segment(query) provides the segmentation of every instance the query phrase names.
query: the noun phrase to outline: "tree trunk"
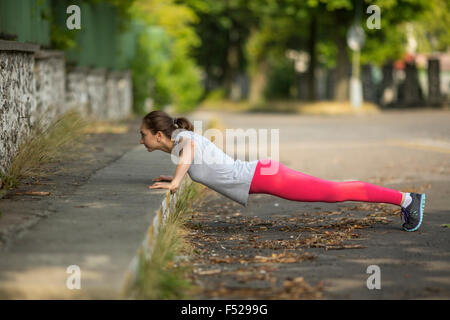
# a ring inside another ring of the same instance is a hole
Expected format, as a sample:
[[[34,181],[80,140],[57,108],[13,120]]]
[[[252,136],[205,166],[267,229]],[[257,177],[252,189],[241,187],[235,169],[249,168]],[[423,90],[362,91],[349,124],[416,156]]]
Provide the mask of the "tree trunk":
[[[349,60],[347,52],[347,48],[346,37],[345,33],[341,32],[336,32],[336,45],[338,50],[336,71],[335,76],[335,100],[340,101],[345,101],[349,99],[349,81],[348,77],[349,65]]]
[[[267,62],[266,57],[263,57],[258,61],[255,73],[251,75],[250,89],[249,104],[256,104],[264,101],[264,90],[266,86],[267,80]]]
[[[361,72],[362,77],[361,78],[363,90],[363,96],[365,101],[369,101],[375,103],[377,102],[376,91],[376,86],[373,80],[372,73],[372,65],[370,64],[366,64],[362,66],[362,74]]]
[[[424,101],[423,100],[423,95],[419,81],[417,68],[414,62],[410,63],[406,63],[405,73],[404,90],[404,102],[405,106],[410,107],[417,107],[423,105]]]
[[[396,87],[394,83],[393,72],[393,65],[391,62],[387,62],[382,68],[382,73],[383,75],[381,84],[381,88],[380,104],[384,107],[391,107],[396,102],[397,98],[397,92]]]
[[[308,100],[312,101],[316,101],[315,71],[317,63],[316,52],[316,48],[317,26],[317,18],[315,13],[311,18],[309,29],[308,52],[310,57],[308,73]]]
[[[236,91],[237,82],[237,74],[239,66],[239,47],[235,44],[230,44],[227,55],[227,63],[228,65],[225,85],[226,95],[229,99],[233,100],[237,100],[239,99],[238,95]]]
[[[442,96],[440,86],[440,60],[433,58],[428,58],[428,66],[427,70],[428,74],[428,101],[429,105],[434,106],[440,106],[442,102]]]

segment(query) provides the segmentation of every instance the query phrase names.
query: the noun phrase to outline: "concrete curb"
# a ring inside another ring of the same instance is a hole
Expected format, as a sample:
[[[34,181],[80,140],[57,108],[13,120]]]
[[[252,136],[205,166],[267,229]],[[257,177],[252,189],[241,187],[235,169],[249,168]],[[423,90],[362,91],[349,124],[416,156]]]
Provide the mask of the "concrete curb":
[[[124,282],[121,294],[121,299],[129,299],[132,291],[137,282],[138,270],[142,256],[147,262],[151,258],[156,241],[157,236],[160,229],[164,224],[170,214],[174,211],[179,195],[183,194],[188,185],[192,183],[191,179],[186,175],[176,193],[172,194],[168,190],[160,206],[157,210],[151,225],[148,228],[144,239],[139,247],[136,251],[136,253],[129,265],[124,278]]]

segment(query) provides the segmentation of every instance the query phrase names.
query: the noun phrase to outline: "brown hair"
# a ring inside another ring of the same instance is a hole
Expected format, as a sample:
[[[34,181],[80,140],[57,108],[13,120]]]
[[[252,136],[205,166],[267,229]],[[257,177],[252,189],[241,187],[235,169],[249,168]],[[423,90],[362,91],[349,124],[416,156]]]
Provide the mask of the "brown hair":
[[[181,129],[185,129],[189,131],[193,131],[194,127],[192,123],[185,117],[173,118],[163,111],[159,110],[156,110],[149,113],[143,118],[143,122],[146,128],[152,132],[152,134],[156,134],[159,131],[163,132],[170,139],[174,130]]]

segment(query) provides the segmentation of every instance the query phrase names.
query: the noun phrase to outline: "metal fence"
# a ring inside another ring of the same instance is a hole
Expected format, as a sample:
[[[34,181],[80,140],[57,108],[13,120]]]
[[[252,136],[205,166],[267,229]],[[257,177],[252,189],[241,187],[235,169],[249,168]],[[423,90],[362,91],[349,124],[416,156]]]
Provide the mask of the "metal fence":
[[[0,0],[0,32],[1,38],[23,42],[30,42],[48,46],[50,42],[50,23],[49,19],[50,13],[50,5],[49,1],[43,0]]]
[[[44,47],[54,49],[60,48],[52,48],[52,27],[56,27],[75,40],[75,46],[65,50],[67,62],[79,66],[96,67],[120,70],[128,68],[135,51],[135,32],[131,25],[127,28],[121,16],[115,7],[108,1],[55,0],[0,0],[0,38],[39,44]],[[67,30],[66,21],[69,16],[66,11],[69,6],[74,4],[79,6],[81,10],[81,30]]]

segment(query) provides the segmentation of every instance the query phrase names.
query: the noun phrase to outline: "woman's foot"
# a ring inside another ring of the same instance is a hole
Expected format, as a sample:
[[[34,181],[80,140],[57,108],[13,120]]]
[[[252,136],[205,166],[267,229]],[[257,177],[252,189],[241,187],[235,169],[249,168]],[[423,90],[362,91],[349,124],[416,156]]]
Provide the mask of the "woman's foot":
[[[426,198],[425,194],[414,193],[410,193],[412,200],[409,205],[405,207],[401,206],[401,211],[403,215],[405,222],[402,226],[405,231],[414,231],[418,230],[422,222],[425,203]]]

